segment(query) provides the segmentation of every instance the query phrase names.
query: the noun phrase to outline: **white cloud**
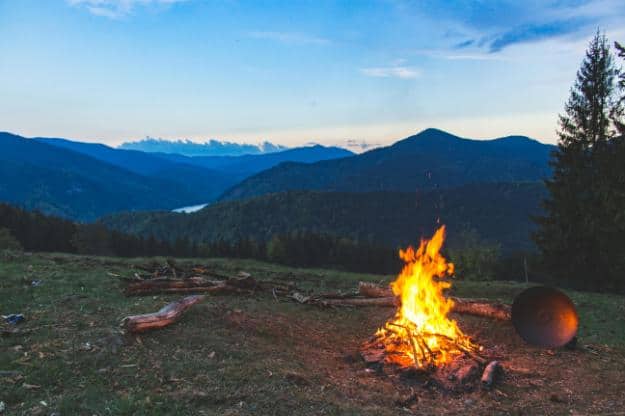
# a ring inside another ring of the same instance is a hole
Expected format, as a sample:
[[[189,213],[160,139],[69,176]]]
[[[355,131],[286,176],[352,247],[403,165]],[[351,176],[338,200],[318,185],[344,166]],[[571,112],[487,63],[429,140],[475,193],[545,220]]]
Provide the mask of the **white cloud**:
[[[89,11],[92,14],[114,19],[126,16],[132,13],[136,7],[165,6],[187,1],[189,0],[66,0],[71,6],[82,7]]]
[[[364,75],[371,77],[389,78],[412,79],[419,77],[421,75],[421,71],[417,68],[404,66],[390,66],[388,67],[376,67],[362,68],[361,71]]]
[[[270,40],[285,44],[303,45],[307,44],[318,45],[323,45],[331,43],[330,40],[321,37],[313,36],[301,33],[291,32],[261,31],[248,32],[249,37],[257,39],[261,39]]]

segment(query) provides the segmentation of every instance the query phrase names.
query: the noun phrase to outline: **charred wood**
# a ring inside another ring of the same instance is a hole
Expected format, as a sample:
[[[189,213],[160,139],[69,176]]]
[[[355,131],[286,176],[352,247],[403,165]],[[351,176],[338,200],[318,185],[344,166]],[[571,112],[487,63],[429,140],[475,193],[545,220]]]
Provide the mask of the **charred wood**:
[[[478,366],[475,362],[462,367],[457,371],[456,375],[456,379],[459,384],[465,384],[472,380],[472,379],[477,377],[478,373]]]
[[[501,370],[501,367],[498,361],[491,361],[486,367],[483,373],[481,378],[482,386],[485,388],[491,388],[498,374]]]

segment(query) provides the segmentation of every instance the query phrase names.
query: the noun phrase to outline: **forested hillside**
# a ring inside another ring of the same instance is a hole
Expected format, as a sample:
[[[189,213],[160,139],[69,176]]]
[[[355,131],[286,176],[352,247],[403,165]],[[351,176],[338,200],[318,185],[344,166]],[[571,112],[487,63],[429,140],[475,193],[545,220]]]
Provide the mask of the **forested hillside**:
[[[181,157],[180,161],[172,160],[150,153],[133,150],[116,149],[102,144],[78,142],[64,139],[48,138],[35,138],[34,141],[70,150],[93,158],[139,175],[158,180],[164,180],[175,183],[178,188],[185,190],[189,195],[193,195],[193,202],[184,202],[183,205],[212,201],[221,194],[224,190],[240,181],[246,176],[236,173],[228,174],[196,164],[190,163],[193,158]]]
[[[471,184],[453,189],[443,189],[420,193],[384,192],[351,193],[337,192],[310,192],[298,191],[266,195],[241,201],[228,201],[214,204],[192,214],[184,214],[165,212],[143,212],[122,213],[103,218],[101,222],[117,230],[145,236],[152,235],[159,239],[172,240],[181,237],[200,242],[219,241],[236,241],[245,237],[263,241],[269,240],[273,235],[298,231],[328,234],[390,246],[415,243],[420,236],[427,235],[441,222],[448,226],[450,245],[458,244],[467,230],[475,231],[482,240],[501,245],[504,250],[519,250],[532,248],[529,236],[533,226],[530,216],[540,213],[539,205],[545,190],[541,183]]]

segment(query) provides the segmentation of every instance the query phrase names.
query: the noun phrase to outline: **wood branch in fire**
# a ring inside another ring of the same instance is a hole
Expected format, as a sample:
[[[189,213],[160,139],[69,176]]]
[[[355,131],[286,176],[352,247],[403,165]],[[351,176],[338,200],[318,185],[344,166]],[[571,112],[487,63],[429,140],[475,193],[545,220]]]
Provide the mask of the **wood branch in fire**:
[[[511,320],[511,309],[509,305],[489,301],[480,299],[468,299],[453,297],[449,297],[455,302],[451,312],[472,315],[507,321]],[[382,299],[386,300],[373,303],[377,305],[394,306],[397,304],[394,295],[390,288],[382,287],[373,283],[365,282],[359,282],[359,294],[367,298]]]

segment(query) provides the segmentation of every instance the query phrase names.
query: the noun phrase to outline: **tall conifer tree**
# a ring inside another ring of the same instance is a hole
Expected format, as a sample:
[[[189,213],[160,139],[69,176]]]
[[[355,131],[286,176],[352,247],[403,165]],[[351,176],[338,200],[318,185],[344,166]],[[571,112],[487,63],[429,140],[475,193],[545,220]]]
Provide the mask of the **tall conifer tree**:
[[[549,191],[549,198],[544,202],[545,216],[538,218],[539,228],[535,235],[535,239],[542,253],[546,266],[555,277],[577,287],[588,289],[607,289],[611,284],[606,273],[606,255],[600,242],[601,236],[600,228],[604,227],[605,211],[599,190],[605,183],[602,176],[601,160],[615,134],[610,117],[615,107],[615,79],[618,74],[606,37],[598,32],[590,43],[565,107],[565,112],[559,118],[559,143],[552,160],[553,177],[545,183]]]

